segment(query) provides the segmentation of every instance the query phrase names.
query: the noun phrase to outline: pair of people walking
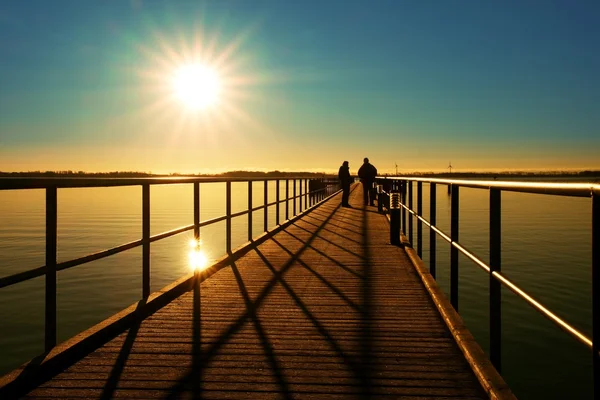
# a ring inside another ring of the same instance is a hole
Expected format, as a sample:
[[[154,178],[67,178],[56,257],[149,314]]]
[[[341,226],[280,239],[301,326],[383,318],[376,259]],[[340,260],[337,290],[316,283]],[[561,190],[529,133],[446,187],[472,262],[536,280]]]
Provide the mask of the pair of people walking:
[[[375,191],[373,187],[373,184],[377,175],[377,170],[373,165],[369,163],[369,159],[365,157],[363,164],[358,171],[358,176],[360,179],[363,186],[363,199],[364,205],[369,205],[374,206],[375,195]],[[350,174],[348,161],[344,161],[338,172],[338,177],[343,190],[342,201],[342,207],[350,207],[348,200],[350,189],[350,184],[352,183],[353,179]]]

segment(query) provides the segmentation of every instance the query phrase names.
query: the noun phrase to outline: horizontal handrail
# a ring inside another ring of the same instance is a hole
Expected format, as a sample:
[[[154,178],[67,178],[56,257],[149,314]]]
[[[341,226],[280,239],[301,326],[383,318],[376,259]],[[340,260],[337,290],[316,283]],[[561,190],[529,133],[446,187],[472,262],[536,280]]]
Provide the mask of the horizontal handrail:
[[[11,286],[41,276],[45,276],[45,350],[48,351],[56,345],[56,272],[114,255],[142,245],[142,298],[150,297],[150,244],[160,240],[193,230],[195,239],[200,239],[200,228],[220,222],[226,222],[226,245],[225,252],[231,252],[232,218],[248,215],[249,241],[252,234],[252,212],[264,209],[264,231],[268,230],[268,207],[276,206],[276,225],[280,223],[280,204],[286,203],[286,221],[289,214],[289,205],[293,204],[293,216],[309,208],[327,199],[328,190],[334,189],[338,181],[327,177],[305,176],[290,176],[288,177],[259,177],[240,178],[218,177],[136,178],[76,178],[70,177],[34,178],[0,178],[0,190],[45,189],[46,195],[46,265],[0,278],[0,288]],[[137,240],[81,257],[58,263],[56,259],[57,247],[57,188],[123,187],[124,186],[142,186],[142,238]],[[193,224],[183,226],[150,236],[150,186],[165,184],[192,184],[194,189]],[[225,199],[226,213],[222,216],[200,222],[200,183],[225,183],[226,194]],[[233,213],[231,209],[231,182],[248,183],[248,209]],[[263,182],[264,202],[261,206],[252,207],[252,182]],[[269,182],[276,182],[276,201],[268,203]],[[285,181],[285,198],[280,198],[282,188],[279,181]],[[290,180],[292,182],[293,196],[289,194]]]
[[[247,210],[242,210],[244,211],[235,212],[237,213],[232,213],[231,216],[232,219],[238,217],[243,216],[249,213],[251,211]]]
[[[551,311],[521,288],[499,272],[494,271],[492,276],[499,281],[504,284],[514,293],[519,297],[527,302],[555,324],[570,334],[575,338],[592,349],[592,340]],[[437,233],[460,252],[470,259],[488,274],[490,273],[491,267],[486,263],[459,243],[451,240],[449,236],[438,228],[430,223],[427,219],[417,215],[402,203],[400,205]]]
[[[594,190],[600,190],[600,184],[584,183],[568,183],[546,182],[518,182],[504,181],[444,179],[434,178],[422,178],[395,176],[380,176],[376,179],[385,180],[392,180],[422,182],[431,183],[438,183],[448,185],[457,185],[463,187],[485,189],[496,188],[501,190],[526,193],[559,195],[581,197],[590,197]]]
[[[582,343],[586,345],[591,349],[593,349],[593,344],[592,340],[574,328],[533,298],[503,275],[495,271],[494,270],[492,276],[504,284],[514,293],[529,303],[533,307],[561,328],[570,334]]]
[[[509,289],[519,297],[524,300],[546,317],[562,329],[573,336],[576,339],[587,346],[592,350],[592,340],[551,311],[521,288],[499,272],[495,271],[491,274],[495,279],[506,285]],[[401,201],[400,206],[437,233],[437,234],[454,247],[461,253],[471,260],[489,275],[491,267],[481,259],[457,242],[452,240],[451,237],[434,225],[433,225],[425,218],[417,214],[403,203]]]
[[[180,234],[191,230],[194,229],[195,225],[191,224],[192,225],[189,225],[177,228],[151,236],[149,240],[151,243],[160,240]],[[213,223],[215,222],[210,222]]]
[[[144,243],[142,239],[131,242],[74,259],[62,262],[56,264],[56,271],[61,271],[90,262],[99,260],[140,246]],[[11,286],[22,282],[42,276],[46,273],[46,265],[7,276],[0,277],[0,288]],[[195,227],[194,223],[154,235],[149,238],[150,242],[154,242],[183,233],[193,230]],[[225,215],[200,222],[198,227],[203,227],[227,220],[229,216]],[[230,215],[230,218],[240,217],[247,214],[251,211],[257,211],[265,208],[265,204],[248,210],[244,210]],[[287,202],[284,199],[267,204],[267,207],[278,205]],[[326,189],[321,188],[306,194],[312,195]],[[288,200],[303,197],[305,194],[287,198]],[[264,179],[259,180],[264,182]]]
[[[96,178],[92,177],[88,178],[68,177],[33,178],[19,177],[0,177],[0,190],[31,189],[44,189],[48,187],[65,188],[76,188],[109,187],[151,185],[183,184],[198,183],[214,183],[239,182],[244,183],[249,182],[258,182],[282,180],[309,180],[334,179],[333,176],[287,176],[283,177],[250,177],[246,178],[242,177],[172,177],[130,178]]]
[[[0,278],[0,288],[9,286],[32,279],[42,276],[46,273],[46,266],[42,266],[11,275]]]
[[[417,255],[422,256],[422,223],[430,228],[430,272],[434,278],[436,269],[435,238],[437,234],[450,244],[450,302],[458,312],[458,253],[463,254],[487,273],[489,280],[490,312],[490,360],[499,371],[501,364],[501,286],[503,285],[537,311],[575,339],[590,349],[593,360],[594,392],[600,397],[600,185],[592,183],[520,182],[448,179],[403,177],[377,177],[381,197],[380,211],[386,206],[390,211],[390,241],[399,245],[400,219],[404,233],[408,224],[408,241],[412,244],[412,223],[415,216],[418,223],[417,230]],[[504,275],[501,271],[501,191],[592,198],[592,227],[591,231],[592,253],[592,339],[560,317]],[[459,243],[459,192],[461,187],[466,187],[489,190],[490,195],[489,228],[490,259],[488,264]],[[448,192],[451,197],[450,236],[436,226],[436,184],[448,185]],[[430,184],[430,222],[422,216],[422,182]],[[417,182],[417,212],[413,208],[413,182]],[[394,206],[390,210],[390,202]],[[409,221],[405,220],[408,213]]]

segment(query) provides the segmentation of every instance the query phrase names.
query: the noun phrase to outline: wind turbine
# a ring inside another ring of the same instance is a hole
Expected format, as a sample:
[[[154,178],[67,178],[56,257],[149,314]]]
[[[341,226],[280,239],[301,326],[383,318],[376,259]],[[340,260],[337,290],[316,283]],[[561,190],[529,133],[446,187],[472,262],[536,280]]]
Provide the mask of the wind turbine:
[[[398,166],[396,162],[395,165],[395,175],[398,176]]]
[[[448,195],[451,195],[452,191],[452,185],[449,184],[447,187],[448,193]],[[452,165],[450,160],[447,168],[449,169],[449,174],[453,173],[452,172]]]

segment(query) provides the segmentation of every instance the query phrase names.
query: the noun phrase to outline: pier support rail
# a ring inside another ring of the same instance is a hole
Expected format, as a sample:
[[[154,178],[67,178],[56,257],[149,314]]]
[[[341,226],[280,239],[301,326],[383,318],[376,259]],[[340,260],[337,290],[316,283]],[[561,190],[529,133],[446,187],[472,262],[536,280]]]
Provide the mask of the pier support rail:
[[[281,226],[279,219],[281,207],[285,207],[285,220],[298,216],[296,202],[300,204],[300,210],[306,210],[308,202],[315,205],[327,199],[339,190],[339,185],[335,177],[303,176],[264,178],[88,178],[0,178],[0,191],[42,189],[46,191],[46,232],[45,265],[11,275],[0,277],[0,290],[39,277],[45,277],[45,314],[44,353],[35,360],[42,360],[55,353],[57,342],[57,273],[69,269],[141,246],[142,250],[141,283],[141,302],[147,302],[151,294],[150,287],[151,265],[151,243],[190,231],[194,232],[194,238],[199,242],[202,228],[222,221],[226,222],[226,244],[225,253],[231,253],[232,233],[231,223],[233,219],[247,215],[248,221],[248,240],[252,240],[253,214],[263,211],[264,232],[269,232],[268,218],[271,212],[276,212],[276,226]],[[57,222],[58,208],[57,195],[60,189],[71,188],[107,188],[136,186],[141,188],[142,229],[142,237],[138,240],[71,260],[57,262]],[[150,196],[152,185],[193,185],[193,220],[191,224],[151,236],[150,223],[151,207]],[[209,183],[224,183],[226,192],[226,215],[200,222],[200,199],[201,185]],[[231,206],[231,183],[247,183],[248,197],[248,209],[233,214]],[[264,200],[262,204],[254,206],[252,202],[253,186],[263,185]],[[269,203],[268,199],[275,191],[275,201]],[[289,187],[291,182],[294,196],[290,196]],[[281,181],[285,181],[285,193],[280,185]],[[293,201],[293,209],[290,214],[290,205]],[[268,189],[273,182],[275,188]]]
[[[489,339],[490,359],[492,364],[498,372],[502,371],[502,330],[501,289],[503,285],[526,303],[573,338],[591,350],[593,370],[594,398],[600,400],[600,185],[581,183],[553,183],[486,181],[404,177],[377,177],[377,183],[380,187],[380,200],[390,214],[390,238],[395,237],[401,233],[403,244],[415,260],[415,264],[423,264],[420,260],[422,252],[422,224],[429,228],[430,232],[429,240],[430,260],[428,275],[435,279],[436,275],[436,240],[438,236],[444,239],[450,245],[450,302],[455,313],[459,311],[459,271],[458,254],[462,254],[489,275]],[[542,304],[515,283],[502,274],[501,251],[501,195],[503,191],[540,194],[557,196],[586,197],[591,199],[592,217],[592,230],[591,234],[592,250],[591,270],[592,280],[592,338],[588,337]],[[481,189],[489,191],[489,247],[490,261],[487,263],[459,243],[459,195],[461,187]],[[450,198],[450,234],[442,231],[436,224],[436,189],[438,185],[447,185]],[[423,195],[422,184],[430,185],[430,201],[429,220],[424,218],[422,207]],[[413,208],[412,183],[417,181],[417,210]],[[413,222],[415,218],[418,224],[416,244],[413,240]],[[402,208],[402,217],[400,227],[397,221],[397,208]],[[397,197],[401,203],[396,207],[396,201]],[[411,249],[416,245],[416,253]],[[419,267],[420,272],[424,272],[424,268]],[[447,311],[440,310],[443,315]],[[424,277],[424,284],[428,285]]]
[[[206,270],[193,272],[82,334],[54,347],[51,352],[4,377],[0,385],[0,398],[23,396],[31,399],[82,396],[89,398],[135,397],[148,398],[214,397],[243,399],[266,398],[313,398],[438,397],[515,399],[511,392],[462,323],[459,316],[438,289],[402,234],[400,247],[388,243],[387,219],[371,207],[362,206],[362,197],[354,184],[351,195],[352,207],[341,207],[340,192],[308,207],[304,199],[300,214],[227,254]]]

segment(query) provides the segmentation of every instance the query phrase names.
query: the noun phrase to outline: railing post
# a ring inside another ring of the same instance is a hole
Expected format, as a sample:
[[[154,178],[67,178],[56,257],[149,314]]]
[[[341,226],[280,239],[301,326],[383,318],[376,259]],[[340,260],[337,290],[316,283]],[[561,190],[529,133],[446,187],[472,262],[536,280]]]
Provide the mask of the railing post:
[[[414,247],[413,236],[413,218],[412,214],[407,215],[408,219],[409,217],[408,224],[408,239],[412,247],[413,245]],[[413,210],[413,181],[408,181],[408,207],[412,212]]]
[[[389,206],[390,216],[390,244],[394,245],[399,246],[401,245],[400,234],[400,198],[401,194],[397,192],[391,192],[390,195],[390,202]]]
[[[304,203],[305,205],[305,209],[307,209],[310,207],[309,200],[309,196],[308,179],[305,179],[304,182],[304,195],[305,199]]]
[[[422,257],[422,221],[419,219],[417,219],[417,253],[420,259]],[[417,215],[422,218],[422,182],[418,180],[417,185]]]
[[[320,201],[320,194],[321,184],[320,179],[315,179],[314,190],[314,201],[313,205],[319,203]]]
[[[303,180],[301,179],[299,179],[299,212],[301,213],[303,210]]]
[[[285,187],[286,194],[285,207],[285,216],[286,220],[289,220],[289,180],[290,179],[286,178]]]
[[[194,182],[193,187],[194,185],[194,238],[197,242],[200,237],[200,230],[199,226],[200,218],[200,186],[199,182]]]
[[[400,188],[402,195],[402,202],[405,207],[406,205],[406,199],[407,181],[405,180],[401,180],[400,183]],[[402,211],[402,228],[401,228],[404,235],[406,235],[406,217],[407,215],[406,210],[403,206]]]
[[[322,178],[318,181],[320,182],[319,185],[320,186],[318,200],[319,202],[323,200],[325,187],[324,182],[324,181]]]
[[[276,190],[276,225],[280,225],[280,180],[276,178],[275,182]]]
[[[377,189],[377,199],[378,209],[378,213],[383,213],[383,195],[384,197],[383,190],[383,186],[382,184],[378,184]]]
[[[268,180],[264,180],[264,221],[263,219],[264,225],[264,232],[268,232]]]
[[[296,189],[297,183],[296,179],[293,179],[293,216],[296,216],[296,199]]]
[[[592,196],[592,317],[593,321],[592,325],[593,357],[593,370],[594,392],[595,399],[600,399],[600,190],[594,189]]]
[[[430,228],[430,242],[429,246],[430,252],[430,273],[435,280],[436,276],[436,232]],[[431,226],[436,226],[436,187],[436,183],[430,182],[430,222]]]
[[[46,187],[46,241],[45,262],[46,266],[45,289],[45,352],[49,352],[56,344],[57,338],[57,284],[56,268],[57,260],[57,187]]]
[[[248,182],[248,241],[252,240],[253,236],[253,201],[252,196],[253,198],[252,187],[253,183],[250,179]]]
[[[490,360],[498,372],[501,372],[501,285],[499,281],[493,277],[493,271],[501,272],[501,190],[496,188],[490,188],[490,222],[489,231],[490,237],[489,248],[490,260],[489,293],[490,297],[489,301],[490,313]]]
[[[142,255],[142,295],[145,300],[150,296],[150,185],[146,183],[142,185],[142,240],[143,244]]]
[[[231,253],[232,225],[231,222],[231,181],[227,181],[226,184],[226,251],[228,254]]]
[[[451,258],[450,273],[450,296],[451,304],[458,313],[458,249],[451,244],[450,254]],[[452,242],[458,242],[459,236],[459,186],[452,184],[451,187],[451,238]]]

